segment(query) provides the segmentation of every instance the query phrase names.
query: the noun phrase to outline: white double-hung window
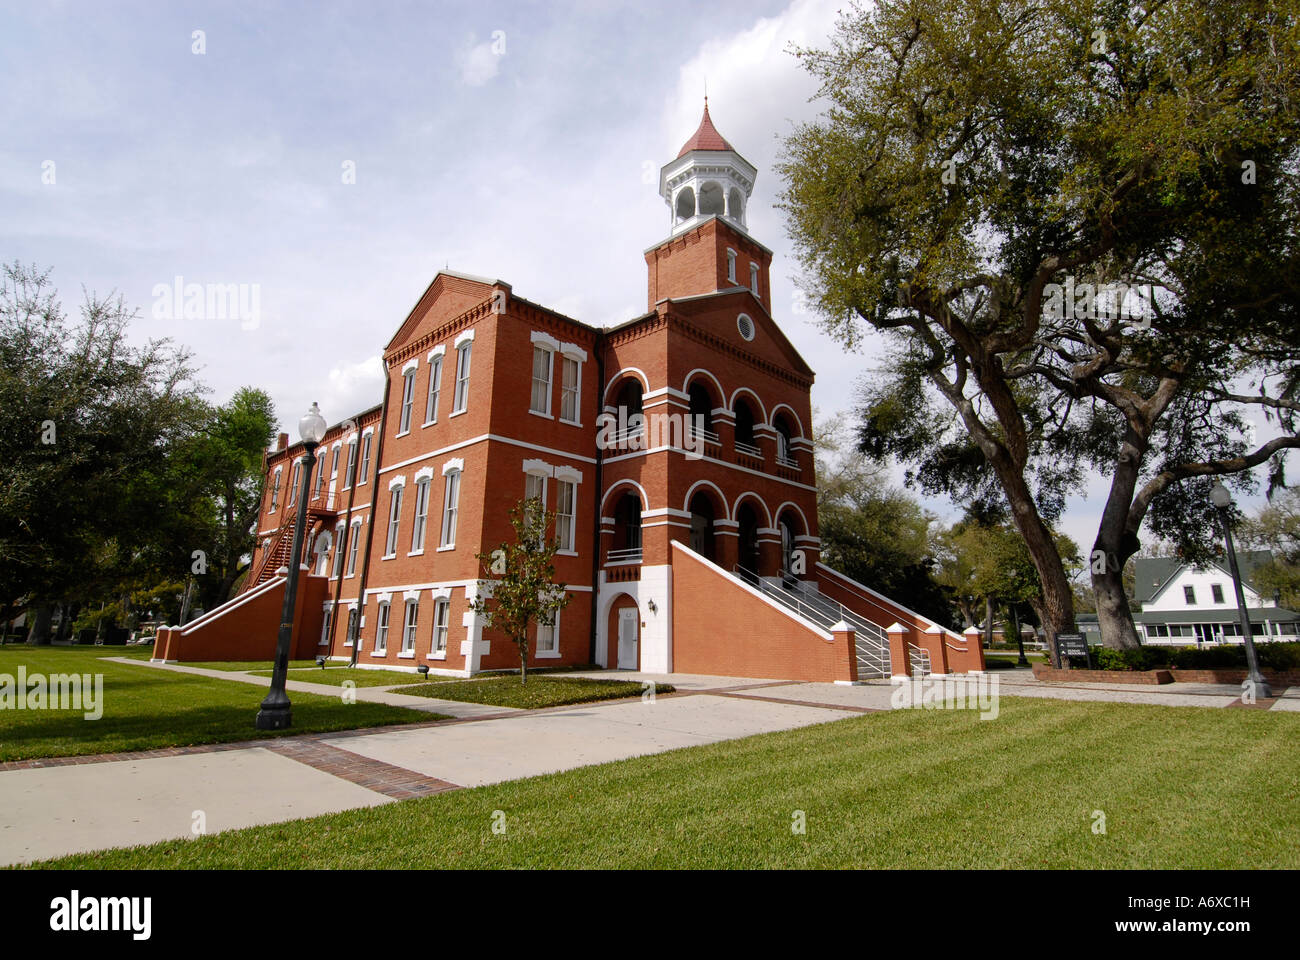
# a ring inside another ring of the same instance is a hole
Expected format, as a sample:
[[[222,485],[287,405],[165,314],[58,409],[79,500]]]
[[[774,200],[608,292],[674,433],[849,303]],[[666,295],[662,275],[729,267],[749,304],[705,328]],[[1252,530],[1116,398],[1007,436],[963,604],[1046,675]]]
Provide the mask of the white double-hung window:
[[[451,549],[455,545],[461,475],[463,468],[463,461],[457,459],[448,462],[443,468],[444,480],[444,495],[440,545],[440,549]]]
[[[403,390],[400,414],[398,435],[408,432],[410,427],[415,385],[415,376],[418,362],[417,360],[403,369]]]
[[[411,549],[411,553],[418,553],[423,552],[425,539],[431,478],[431,474],[426,476],[417,478],[416,485],[415,513]]]
[[[570,551],[574,550],[574,528],[576,517],[576,484],[569,480],[557,478],[556,509],[555,527],[559,551]]]
[[[425,426],[437,422],[437,410],[440,393],[440,386],[443,364],[443,348],[439,347],[429,354],[429,384],[426,402]]]
[[[385,556],[394,556],[397,551],[398,535],[404,485],[404,478],[399,477],[390,483],[390,510],[385,549]]]
[[[535,345],[533,353],[532,382],[530,412],[549,416],[551,404],[553,364],[554,355],[553,351],[541,345]]]
[[[407,599],[405,603],[405,614],[401,650],[401,654],[408,654],[414,651],[418,619],[418,599]]]
[[[432,652],[436,655],[446,653],[449,627],[450,603],[448,598],[443,597],[435,600]]]
[[[468,331],[457,338],[456,347],[456,378],[454,390],[452,414],[463,413],[467,407],[473,340],[473,331]]]

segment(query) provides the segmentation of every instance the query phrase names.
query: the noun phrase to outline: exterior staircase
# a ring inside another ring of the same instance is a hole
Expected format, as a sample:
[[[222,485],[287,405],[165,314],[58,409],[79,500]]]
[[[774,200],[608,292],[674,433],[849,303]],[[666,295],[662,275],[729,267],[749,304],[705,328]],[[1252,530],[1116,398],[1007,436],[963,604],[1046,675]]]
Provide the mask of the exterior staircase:
[[[858,679],[888,678],[891,674],[889,644],[889,637],[883,628],[816,590],[809,582],[801,580],[783,572],[778,580],[760,577],[756,572],[738,565],[734,572],[739,578],[804,619],[827,631],[842,620],[854,629]]]

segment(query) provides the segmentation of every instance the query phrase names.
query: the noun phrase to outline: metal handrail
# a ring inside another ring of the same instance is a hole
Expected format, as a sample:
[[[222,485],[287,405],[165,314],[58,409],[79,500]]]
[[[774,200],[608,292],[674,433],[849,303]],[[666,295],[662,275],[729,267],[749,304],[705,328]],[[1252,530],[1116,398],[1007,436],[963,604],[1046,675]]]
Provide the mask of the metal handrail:
[[[640,562],[642,559],[642,548],[639,547],[614,550],[610,550],[607,555],[607,563],[621,563]]]
[[[737,440],[734,445],[736,450],[741,453],[755,457],[761,457],[761,449],[756,445],[747,443]]]
[[[929,651],[909,641],[908,645],[909,659],[913,676],[928,676],[931,672],[931,663]]]
[[[855,613],[832,599],[809,591],[804,583],[782,571],[780,587],[775,586],[754,571],[737,564],[733,569],[735,573],[762,593],[790,609],[803,618],[826,630],[843,621],[854,629],[859,679],[865,679],[869,676],[888,676],[890,671],[889,642],[888,634],[877,625]]]

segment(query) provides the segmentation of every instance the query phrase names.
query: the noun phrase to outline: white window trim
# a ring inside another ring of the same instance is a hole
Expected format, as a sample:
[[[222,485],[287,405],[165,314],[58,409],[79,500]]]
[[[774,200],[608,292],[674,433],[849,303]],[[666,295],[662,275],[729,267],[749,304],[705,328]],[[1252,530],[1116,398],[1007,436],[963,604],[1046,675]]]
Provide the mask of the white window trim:
[[[442,591],[435,591],[433,599],[433,625],[431,635],[431,645],[430,652],[426,655],[426,659],[443,661],[447,660],[447,655],[451,645],[450,638],[452,622],[451,617],[451,593],[450,588]],[[441,651],[436,650],[437,638],[437,613],[440,604],[445,602],[447,606],[446,643]]]
[[[556,610],[554,622],[550,629],[553,630],[554,650],[544,652],[540,650],[538,642],[539,638],[535,639],[534,648],[534,654],[536,659],[558,659],[560,656],[559,632],[561,610]],[[538,631],[542,630],[542,624],[537,624]]]
[[[453,342],[453,347],[457,349],[463,344],[467,342],[472,342],[475,338],[475,332],[476,328],[470,328],[457,336]]]
[[[727,247],[728,271],[728,281],[734,284],[738,283],[736,268],[738,253],[733,249]]]
[[[560,380],[561,408],[558,422],[581,427],[582,395],[582,373],[587,354],[575,345],[566,343],[562,345],[561,358],[575,360],[577,368],[575,413],[577,419],[569,420],[562,416],[564,395],[563,378],[563,364],[561,364]]]
[[[318,646],[324,646],[329,644],[333,633],[332,612],[332,602],[327,602],[323,604],[324,617],[321,636],[318,641]]]
[[[532,388],[534,377],[530,368],[530,405],[527,411],[532,415],[553,420],[553,396],[555,391],[556,357],[559,342],[553,338],[535,330],[532,334],[532,342],[533,350],[530,360],[535,361],[537,349],[542,349],[547,355],[547,388],[545,400],[546,410],[537,410],[532,407]]]
[[[354,578],[356,574],[356,563],[359,553],[359,542],[363,518],[355,518],[350,525],[349,541],[344,564],[344,579]]]

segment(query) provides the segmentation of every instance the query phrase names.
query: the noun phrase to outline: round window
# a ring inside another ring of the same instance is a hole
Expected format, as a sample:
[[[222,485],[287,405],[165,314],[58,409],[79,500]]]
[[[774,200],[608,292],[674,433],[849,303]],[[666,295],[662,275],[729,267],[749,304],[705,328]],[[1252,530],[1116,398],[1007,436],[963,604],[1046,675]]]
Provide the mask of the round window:
[[[738,316],[737,324],[739,332],[746,341],[753,341],[755,334],[755,329],[754,324],[751,318],[744,314]]]

